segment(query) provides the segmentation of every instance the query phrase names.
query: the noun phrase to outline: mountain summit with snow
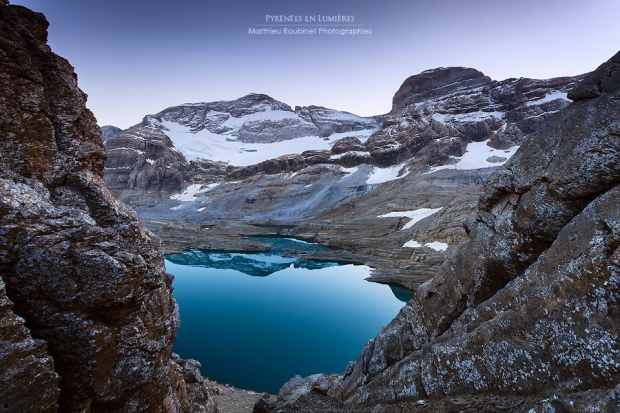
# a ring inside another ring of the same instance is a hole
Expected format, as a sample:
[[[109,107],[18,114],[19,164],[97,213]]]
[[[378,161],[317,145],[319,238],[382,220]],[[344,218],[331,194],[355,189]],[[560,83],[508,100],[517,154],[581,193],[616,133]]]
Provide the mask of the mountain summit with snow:
[[[106,166],[106,182],[113,190],[151,190],[168,192],[182,189],[195,179],[187,172],[193,166],[195,170],[214,169],[229,171],[288,155],[297,155],[307,151],[329,151],[335,141],[345,136],[364,141],[380,126],[377,119],[363,117],[318,106],[299,107],[295,109],[264,94],[250,94],[235,100],[186,104],[168,108],[156,114],[145,116],[142,122],[120,133],[106,143],[108,154],[108,162]]]
[[[106,184],[122,199],[179,193],[189,187],[229,182],[242,182],[253,177],[299,173],[311,167],[317,177],[326,174],[367,174],[354,179],[359,185],[375,185],[407,175],[429,173],[443,169],[472,170],[502,165],[533,132],[545,127],[558,110],[570,104],[566,94],[580,80],[580,76],[540,80],[522,78],[494,81],[476,69],[457,67],[430,69],[406,79],[394,96],[391,112],[384,116],[364,117],[318,106],[292,107],[263,94],[249,94],[236,100],[186,104],[170,107],[152,115],[146,115],[141,123],[107,140]],[[327,208],[340,198],[330,195],[330,202],[321,203]]]
[[[186,104],[168,108],[154,115],[147,115],[142,123],[143,126],[153,126],[168,130],[170,122],[187,128],[186,132],[197,134],[204,132],[217,135],[227,136],[229,142],[256,143],[265,144],[307,137],[328,137],[336,133],[358,132],[376,129],[378,125],[374,118],[364,118],[348,113],[315,106],[305,107],[298,107],[294,110],[289,106],[263,94],[249,94],[236,100],[205,103]]]

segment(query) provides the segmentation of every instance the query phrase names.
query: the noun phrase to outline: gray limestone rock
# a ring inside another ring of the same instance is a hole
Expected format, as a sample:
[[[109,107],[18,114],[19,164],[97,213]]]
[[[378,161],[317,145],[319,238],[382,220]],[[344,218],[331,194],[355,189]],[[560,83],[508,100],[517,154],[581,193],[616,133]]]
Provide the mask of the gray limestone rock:
[[[186,386],[180,366],[172,357],[172,346],[179,324],[178,306],[172,296],[172,277],[165,272],[162,241],[143,227],[134,211],[115,200],[104,184],[103,174],[106,157],[100,130],[93,115],[86,107],[86,96],[78,87],[73,67],[64,59],[54,54],[46,43],[48,24],[43,15],[19,6],[0,5],[0,53],[3,57],[0,89],[0,271],[3,280],[0,291],[0,364],[0,411],[27,411],[108,412],[148,411],[153,412],[189,412],[193,410],[191,383]],[[209,397],[196,400],[205,412],[217,410]]]
[[[476,214],[465,223],[469,239],[450,254],[435,277],[419,287],[414,297],[376,338],[368,342],[356,362],[350,365],[340,379],[334,379],[327,393],[354,407],[422,399],[453,401],[464,395],[534,396],[541,394],[561,395],[544,401],[538,411],[586,411],[591,408],[617,411],[617,387],[620,374],[620,341],[618,320],[620,271],[620,179],[619,100],[620,70],[615,56],[590,76],[606,86],[597,97],[581,99],[560,111],[552,122],[532,137],[505,166],[490,177],[480,198]]]
[[[100,127],[103,141],[105,142],[109,139],[114,137],[119,134],[123,130],[119,128],[111,125],[105,125]]]

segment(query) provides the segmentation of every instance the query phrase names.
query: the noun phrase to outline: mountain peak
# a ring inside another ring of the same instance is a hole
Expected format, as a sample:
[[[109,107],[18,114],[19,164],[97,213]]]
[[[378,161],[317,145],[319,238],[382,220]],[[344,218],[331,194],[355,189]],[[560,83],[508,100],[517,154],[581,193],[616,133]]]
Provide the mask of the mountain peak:
[[[491,82],[491,79],[483,73],[473,68],[459,67],[440,67],[438,68],[426,70],[418,74],[411,76],[405,80],[393,98],[393,111],[404,107],[411,103],[418,102],[435,96],[439,96],[451,92],[456,88],[462,86],[469,86],[479,83]]]

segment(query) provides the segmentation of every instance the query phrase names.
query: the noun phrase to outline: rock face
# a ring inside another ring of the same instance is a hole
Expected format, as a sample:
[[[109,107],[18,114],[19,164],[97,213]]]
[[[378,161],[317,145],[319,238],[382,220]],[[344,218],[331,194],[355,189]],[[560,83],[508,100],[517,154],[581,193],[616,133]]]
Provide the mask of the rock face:
[[[620,410],[617,394],[609,392],[620,382],[620,343],[618,317],[620,303],[620,57],[618,53],[581,82],[570,95],[576,101],[559,112],[545,130],[535,134],[504,167],[488,179],[476,213],[465,225],[470,239],[460,246],[441,267],[437,276],[420,287],[415,296],[374,340],[369,341],[356,362],[350,364],[343,376],[331,379],[328,392],[352,406],[473,394],[528,395],[565,395],[540,410],[561,406],[574,393],[582,394],[583,408],[596,405],[614,411]]]
[[[530,134],[545,127],[557,111],[569,104],[566,94],[582,77],[541,80],[520,78],[494,81],[475,69],[453,67],[429,70],[408,78],[394,96],[392,110],[384,120],[382,129],[370,137],[364,146],[379,166],[395,165],[414,156],[418,159],[419,168],[454,163],[453,158],[463,155],[469,142],[487,141],[492,148],[505,149],[515,145],[521,145]]]
[[[24,320],[11,310],[13,303],[7,298],[5,289],[6,285],[0,278],[0,365],[2,369],[0,375],[0,411],[31,412],[51,412],[56,411],[58,407],[57,402],[60,391],[58,387],[59,378],[54,369],[54,363],[46,350],[46,343],[42,340],[34,340],[28,328],[24,326]]]
[[[173,149],[172,141],[159,129],[147,126],[148,127],[133,127],[120,133],[106,142],[108,156],[105,173],[105,182],[110,190],[128,190],[156,191],[166,193],[175,192],[187,187],[191,181],[189,167],[183,155]]]
[[[226,134],[232,138],[246,143],[271,143],[308,136],[329,136],[330,134],[377,128],[376,121],[372,118],[364,118],[347,113],[316,106],[298,107],[293,111],[291,107],[264,94],[250,94],[236,100],[205,103],[187,104],[168,108],[154,115],[147,115],[140,125],[161,125],[161,122],[172,122],[189,127],[191,132],[206,130],[216,134]]]
[[[109,125],[105,125],[100,127],[103,141],[105,142],[109,139],[116,136],[117,135],[123,130],[119,128],[114,126]]]
[[[135,213],[115,200],[105,187],[103,173],[106,157],[100,131],[92,114],[85,106],[86,96],[77,86],[77,77],[69,63],[53,53],[46,44],[48,24],[43,15],[19,6],[0,5],[0,12],[0,114],[0,269],[4,282],[0,291],[0,367],[0,410],[9,412],[36,411],[67,411],[182,412],[215,410],[207,388],[198,391],[184,381],[185,368],[172,358],[172,345],[179,323],[177,304],[171,296],[171,276],[165,273],[161,240],[142,227]],[[197,402],[187,395],[204,394]]]

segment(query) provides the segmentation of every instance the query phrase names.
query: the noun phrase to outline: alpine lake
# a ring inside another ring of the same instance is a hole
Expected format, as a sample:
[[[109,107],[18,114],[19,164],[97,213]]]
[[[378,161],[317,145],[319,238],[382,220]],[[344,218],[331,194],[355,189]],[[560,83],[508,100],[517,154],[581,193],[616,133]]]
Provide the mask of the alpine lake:
[[[256,240],[272,244],[274,248],[267,253],[241,253],[192,250],[166,257],[166,270],[175,276],[173,294],[179,304],[181,324],[173,350],[183,358],[197,359],[202,365],[202,374],[217,382],[255,391],[276,394],[283,384],[297,374],[303,377],[317,373],[343,373],[349,361],[356,360],[364,345],[395,317],[400,309],[413,295],[413,291],[396,285],[384,285],[366,281],[371,268],[365,266],[282,257],[284,250],[312,252],[328,247],[284,237],[251,237]]]

